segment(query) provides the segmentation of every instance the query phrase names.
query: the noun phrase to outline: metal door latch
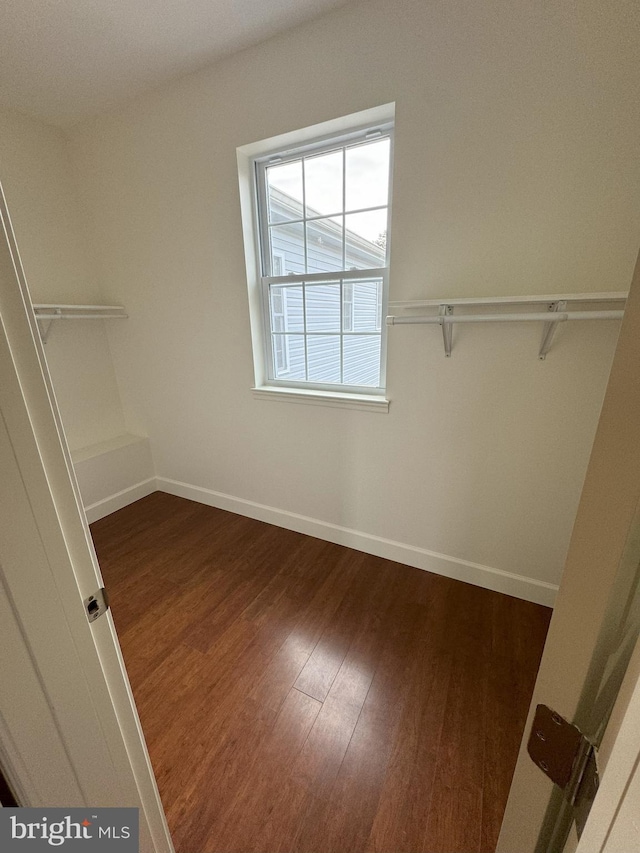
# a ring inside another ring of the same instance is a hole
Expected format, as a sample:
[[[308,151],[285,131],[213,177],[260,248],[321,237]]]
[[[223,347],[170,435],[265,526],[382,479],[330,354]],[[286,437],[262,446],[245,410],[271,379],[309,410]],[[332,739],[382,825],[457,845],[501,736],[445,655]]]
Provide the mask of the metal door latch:
[[[109,609],[109,600],[107,592],[105,588],[101,588],[83,601],[89,622],[93,622]]]
[[[545,705],[538,705],[536,711],[528,744],[528,753],[536,765],[559,787],[563,790],[565,798],[574,809],[574,817],[579,836],[584,828],[591,804],[597,792],[599,783],[595,748],[577,727]]]

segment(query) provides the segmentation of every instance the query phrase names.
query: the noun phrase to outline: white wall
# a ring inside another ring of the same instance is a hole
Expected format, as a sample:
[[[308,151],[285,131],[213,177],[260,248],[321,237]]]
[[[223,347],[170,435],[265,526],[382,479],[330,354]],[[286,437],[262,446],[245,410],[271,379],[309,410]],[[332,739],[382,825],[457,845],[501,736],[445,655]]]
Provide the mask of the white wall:
[[[14,112],[2,111],[0,115],[0,181],[4,189],[33,302],[98,302],[102,300],[81,224],[67,142],[62,132]],[[124,419],[105,327],[103,321],[66,323],[59,321],[52,329],[45,349],[69,443],[72,449],[102,441],[124,432]]]
[[[390,331],[388,379],[391,412],[383,415],[258,400],[251,396],[252,365],[235,153],[235,147],[390,101],[397,102],[391,299],[628,289],[640,237],[640,181],[637,42],[632,0],[620,0],[604,11],[599,2],[532,4],[523,0],[450,0],[443,2],[367,0],[247,50],[69,133],[106,297],[127,306],[131,319],[109,330],[129,430],[149,434],[158,475],[204,488],[211,501],[226,501],[212,491],[532,579],[515,593],[559,580],[619,327],[613,323],[574,324],[561,330],[546,363],[536,359],[541,329],[532,325],[455,329],[453,358],[445,361],[437,328],[401,327]]]

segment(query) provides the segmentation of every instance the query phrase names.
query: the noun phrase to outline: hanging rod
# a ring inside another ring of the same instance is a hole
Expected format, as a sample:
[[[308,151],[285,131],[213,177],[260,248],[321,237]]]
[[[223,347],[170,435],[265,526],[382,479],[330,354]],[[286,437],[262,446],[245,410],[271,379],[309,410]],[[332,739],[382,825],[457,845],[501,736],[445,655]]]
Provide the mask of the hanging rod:
[[[38,321],[42,340],[46,344],[50,333],[52,321],[57,320],[120,319],[128,317],[123,306],[98,305],[72,304],[33,304],[35,316]],[[41,321],[47,321],[45,326]]]
[[[425,315],[403,316],[391,315],[386,318],[387,326],[421,324],[438,325],[442,327],[445,356],[450,357],[451,353],[453,325],[459,323],[522,322],[544,322],[543,335],[538,355],[540,360],[544,360],[550,348],[558,323],[576,320],[621,320],[624,314],[624,310],[566,311],[566,300],[561,299],[548,303],[548,312],[530,312],[495,314],[473,314],[453,315],[453,301],[434,303],[439,305],[439,315]],[[594,299],[589,301],[621,301],[627,294],[615,295],[618,299],[607,298]],[[468,305],[495,304],[497,300],[481,301],[468,301]],[[402,307],[414,307],[406,303]],[[575,301],[587,301],[579,298]]]

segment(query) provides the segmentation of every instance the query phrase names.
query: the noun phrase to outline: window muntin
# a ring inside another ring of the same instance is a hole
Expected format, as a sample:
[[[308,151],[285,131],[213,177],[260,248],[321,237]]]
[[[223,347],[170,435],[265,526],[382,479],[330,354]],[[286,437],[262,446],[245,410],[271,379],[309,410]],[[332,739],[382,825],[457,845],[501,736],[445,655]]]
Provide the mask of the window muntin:
[[[391,142],[391,129],[370,132],[256,161],[259,227],[261,240],[262,281],[268,383],[373,393],[383,392],[383,335],[382,314],[387,284]]]

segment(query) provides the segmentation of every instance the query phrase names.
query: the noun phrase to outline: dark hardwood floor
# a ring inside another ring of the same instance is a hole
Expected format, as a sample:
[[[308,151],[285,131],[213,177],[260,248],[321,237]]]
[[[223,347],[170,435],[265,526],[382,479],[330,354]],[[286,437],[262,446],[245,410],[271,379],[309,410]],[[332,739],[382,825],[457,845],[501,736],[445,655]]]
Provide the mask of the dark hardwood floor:
[[[351,853],[469,853],[494,850],[550,615],[548,609],[165,494],[156,493],[92,525],[92,531],[160,791],[178,853]]]

